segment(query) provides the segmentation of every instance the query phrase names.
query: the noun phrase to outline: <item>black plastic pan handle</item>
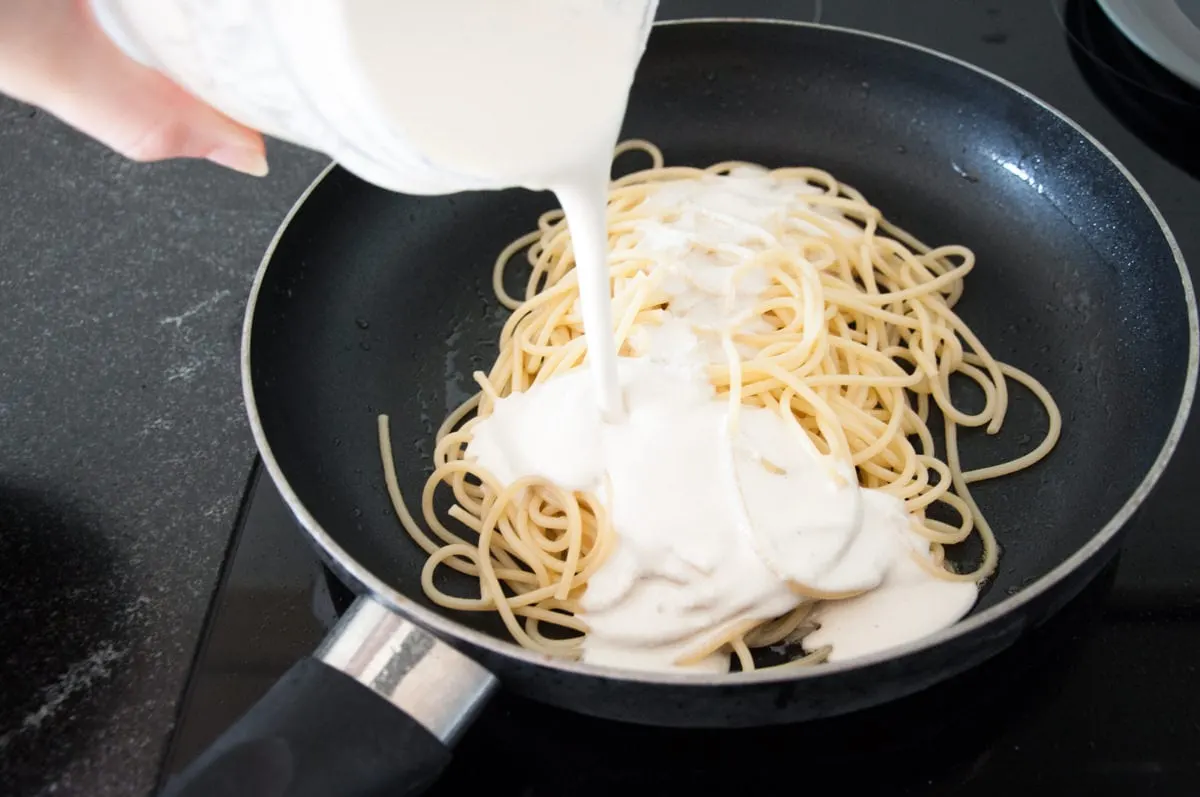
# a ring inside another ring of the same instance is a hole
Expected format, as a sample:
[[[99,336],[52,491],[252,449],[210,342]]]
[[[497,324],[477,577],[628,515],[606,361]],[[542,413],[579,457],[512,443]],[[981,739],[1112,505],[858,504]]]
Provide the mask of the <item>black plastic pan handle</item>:
[[[496,687],[496,678],[476,662],[367,596],[359,598],[312,657],[300,661],[254,706],[180,774],[169,780],[160,797],[370,797],[420,794],[434,783],[450,761],[451,749]]]

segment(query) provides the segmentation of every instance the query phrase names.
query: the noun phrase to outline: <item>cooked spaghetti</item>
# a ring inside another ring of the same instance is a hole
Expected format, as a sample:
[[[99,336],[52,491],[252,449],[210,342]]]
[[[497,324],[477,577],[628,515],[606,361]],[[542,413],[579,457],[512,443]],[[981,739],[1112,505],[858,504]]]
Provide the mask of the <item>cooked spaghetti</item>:
[[[996,539],[967,485],[1027,468],[1046,456],[1058,440],[1062,419],[1051,395],[1034,377],[994,359],[954,310],[975,260],[971,249],[956,245],[930,248],[890,222],[857,191],[817,168],[766,169],[734,161],[703,168],[664,167],[662,153],[650,143],[635,141],[618,146],[617,154],[638,149],[652,157],[653,166],[612,182],[607,211],[615,343],[622,357],[642,357],[639,331],[662,324],[672,300],[637,245],[645,219],[671,215],[670,204],[652,199],[677,182],[703,180],[748,170],[797,189],[789,196],[787,214],[762,231],[764,244],[735,271],[757,270],[767,287],[756,295],[750,327],[701,329],[719,354],[707,367],[709,382],[728,404],[733,424],[741,407],[762,407],[779,413],[803,430],[821,454],[852,464],[861,485],[902,499],[915,531],[928,541],[930,556],[921,562],[940,579],[979,582],[994,572],[999,557]],[[588,351],[580,316],[571,242],[561,210],[543,214],[536,229],[512,242],[497,258],[493,281],[499,301],[513,311],[499,336],[499,355],[489,373],[474,375],[481,391],[449,416],[437,433],[434,468],[421,497],[422,525],[409,513],[397,481],[385,415],[378,418],[382,460],[388,491],[404,528],[429,556],[422,574],[423,591],[437,604],[453,610],[498,612],[514,639],[527,648],[557,656],[578,657],[587,627],[580,610],[581,595],[620,539],[601,498],[529,476],[503,484],[465,454],[476,424],[491,414],[494,402],[582,366]],[[984,427],[991,435],[1001,431],[1008,405],[1009,379],[1024,385],[1042,402],[1049,428],[1039,445],[1015,460],[964,471],[957,452],[959,427]],[[728,623],[678,661],[683,665],[720,650],[733,654],[744,671],[755,667],[751,649],[799,640],[813,628],[807,617],[819,601],[847,598],[801,587],[801,606],[775,619]],[[480,597],[451,596],[434,585],[434,572],[444,566],[478,580]],[[959,543],[976,534],[983,550],[978,565],[962,573],[945,558],[945,548]],[[951,401],[951,377],[973,380],[984,396],[982,409],[969,413]],[[503,278],[523,252],[530,271],[523,298],[506,294]],[[944,455],[939,457],[929,426],[936,410],[944,429]],[[435,512],[435,494],[448,487],[454,498],[446,518]],[[818,650],[790,664],[819,663],[827,651]]]

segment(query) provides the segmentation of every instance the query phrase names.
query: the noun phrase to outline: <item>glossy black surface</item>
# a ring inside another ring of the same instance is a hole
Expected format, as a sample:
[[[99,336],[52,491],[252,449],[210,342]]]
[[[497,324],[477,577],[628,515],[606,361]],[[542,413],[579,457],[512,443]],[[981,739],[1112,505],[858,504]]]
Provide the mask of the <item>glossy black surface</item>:
[[[909,700],[904,711],[852,715],[829,726],[824,739],[793,728],[746,734],[697,734],[629,728],[568,716],[503,694],[464,742],[441,793],[460,794],[470,786],[511,794],[599,793],[605,789],[661,793],[707,785],[730,788],[767,787],[803,792],[843,776],[875,793],[1010,795],[1019,790],[1054,789],[1068,793],[1192,795],[1200,775],[1200,713],[1195,662],[1200,652],[1200,531],[1193,509],[1200,443],[1194,418],[1160,489],[1133,525],[1111,593],[1094,590],[1045,628],[1047,648],[1023,644],[996,662],[1008,662],[984,682],[958,682]],[[1146,186],[1174,228],[1186,256],[1200,263],[1199,185],[1176,154],[1153,147],[1098,91],[1070,46],[1072,39],[1061,23],[1061,2],[970,3],[955,1],[881,3],[847,0],[824,5],[827,22],[877,30],[945,50],[1007,76],[1064,110],[1110,147]],[[320,637],[323,626],[312,613],[330,614],[325,578],[316,578],[314,561],[266,482],[249,505],[249,523],[226,575],[168,766],[177,767],[204,745]],[[803,4],[746,1],[732,10],[742,14],[784,15]],[[693,1],[663,4],[667,12],[730,13],[731,3]],[[944,698],[961,710],[945,728],[931,727],[923,718],[945,710]],[[263,577],[288,561],[288,579]],[[1000,697],[979,707],[962,694]],[[537,745],[521,746],[527,734]]]
[[[1196,130],[1200,128],[1200,91],[1179,78],[1151,59],[1124,36],[1092,0],[1070,0],[1063,6],[1062,19],[1070,41],[1072,55],[1089,84],[1114,113],[1156,151],[1194,176],[1200,175],[1200,148],[1196,148]]]

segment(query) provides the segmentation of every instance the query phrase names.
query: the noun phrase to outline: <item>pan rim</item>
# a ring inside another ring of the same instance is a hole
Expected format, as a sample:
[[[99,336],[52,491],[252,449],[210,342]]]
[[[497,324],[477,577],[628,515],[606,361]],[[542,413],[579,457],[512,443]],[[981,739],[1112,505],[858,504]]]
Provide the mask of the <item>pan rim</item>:
[[[258,295],[278,244],[307,199],[338,165],[332,161],[301,194],[281,223],[262,258],[248,298],[243,325],[241,361],[243,396],[253,436],[264,465],[287,506],[327,561],[392,610],[443,638],[460,640],[476,648],[526,664],[562,671],[568,674],[662,686],[706,686],[735,687],[754,684],[789,683],[865,669],[931,649],[986,628],[1041,595],[1074,572],[1114,539],[1156,486],[1176,450],[1193,405],[1200,366],[1200,334],[1195,291],[1182,251],[1160,210],[1137,179],[1111,151],[1073,119],[1012,81],[954,56],[884,34],[819,23],[763,18],[709,16],[654,22],[655,28],[712,24],[765,25],[811,28],[890,43],[948,62],[993,81],[1056,116],[1110,161],[1141,199],[1157,223],[1169,247],[1179,273],[1188,319],[1188,361],[1178,410],[1154,462],[1129,498],[1083,547],[1028,586],[978,614],[972,614],[945,629],[920,639],[855,659],[781,673],[767,669],[718,675],[634,671],[555,658],[523,648],[514,642],[478,631],[423,606],[389,585],[348,554],[311,515],[289,483],[273,453],[262,425],[254,393],[250,357],[252,329]]]

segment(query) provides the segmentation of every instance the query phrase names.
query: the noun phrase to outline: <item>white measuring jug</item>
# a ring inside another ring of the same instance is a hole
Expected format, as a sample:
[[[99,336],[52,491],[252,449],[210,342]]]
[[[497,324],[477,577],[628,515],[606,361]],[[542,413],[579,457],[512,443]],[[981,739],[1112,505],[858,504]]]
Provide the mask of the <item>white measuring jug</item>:
[[[466,190],[513,187],[552,188],[569,171],[616,143],[629,89],[657,7],[657,0],[91,0],[95,15],[108,36],[131,57],[159,71],[237,121],[275,137],[324,152],[361,178],[386,188],[412,194],[442,194]]]

